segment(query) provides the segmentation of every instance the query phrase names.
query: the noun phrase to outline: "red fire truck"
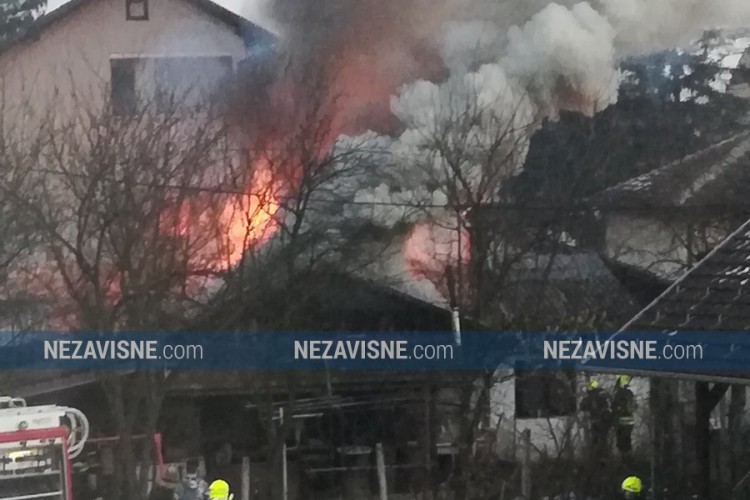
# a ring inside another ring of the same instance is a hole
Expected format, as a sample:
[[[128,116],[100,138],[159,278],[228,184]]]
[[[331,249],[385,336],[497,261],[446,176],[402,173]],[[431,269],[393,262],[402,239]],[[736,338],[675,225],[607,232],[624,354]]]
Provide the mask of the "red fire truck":
[[[89,434],[89,423],[84,414],[76,409],[53,405],[27,406],[25,400],[18,398],[0,397],[0,500],[73,500],[71,460],[81,453]]]

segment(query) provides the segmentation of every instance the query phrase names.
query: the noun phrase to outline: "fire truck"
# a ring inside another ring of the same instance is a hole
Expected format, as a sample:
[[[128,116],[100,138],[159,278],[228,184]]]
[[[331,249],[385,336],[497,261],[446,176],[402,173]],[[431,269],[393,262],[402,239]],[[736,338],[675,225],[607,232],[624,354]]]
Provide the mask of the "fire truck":
[[[80,454],[89,436],[89,424],[85,415],[77,409],[54,405],[28,406],[22,398],[0,397],[0,500],[73,500],[72,469],[71,460]]]

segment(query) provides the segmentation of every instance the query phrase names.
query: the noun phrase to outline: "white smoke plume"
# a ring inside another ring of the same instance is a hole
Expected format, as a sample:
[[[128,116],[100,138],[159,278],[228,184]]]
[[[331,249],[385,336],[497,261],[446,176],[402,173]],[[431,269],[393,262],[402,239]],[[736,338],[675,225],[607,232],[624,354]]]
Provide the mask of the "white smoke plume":
[[[509,29],[507,49],[499,64],[521,85],[528,90],[545,114],[552,115],[563,109],[591,114],[606,107],[617,100],[618,73],[615,67],[614,41],[616,33],[605,17],[586,3],[579,3],[570,8],[551,3],[522,26]]]
[[[619,82],[618,58],[685,44],[698,37],[704,29],[718,25],[735,26],[750,23],[750,2],[736,0],[596,0],[591,2],[568,3],[524,2],[524,8],[517,2],[466,2],[467,8],[453,13],[454,17],[446,21],[437,37],[441,55],[451,76],[440,84],[420,79],[401,87],[391,101],[391,110],[405,127],[399,137],[389,145],[389,171],[378,173],[392,182],[381,183],[376,191],[358,195],[363,199],[419,198],[430,181],[441,186],[449,172],[440,153],[431,152],[430,141],[440,134],[459,138],[453,129],[459,110],[470,109],[478,118],[470,136],[472,142],[461,147],[488,148],[500,129],[516,131],[508,135],[505,147],[514,151],[497,182],[516,174],[522,168],[528,144],[522,137],[528,137],[542,118],[555,117],[563,110],[576,111],[591,115],[616,102]],[[472,189],[488,175],[480,157],[473,165],[468,154],[466,163],[461,169]],[[540,10],[514,25],[508,26],[508,20],[527,15],[534,6]],[[488,202],[494,193],[491,188],[486,195]],[[466,19],[472,12],[478,18]]]
[[[271,0],[270,10],[287,35],[286,45],[319,58],[329,57],[349,69],[344,86],[368,95],[369,101],[388,107],[402,127],[397,134],[344,137],[337,144],[364,143],[372,165],[358,186],[347,186],[355,203],[347,217],[363,217],[388,227],[401,220],[412,222],[428,216],[450,226],[447,210],[414,210],[414,206],[436,207],[452,201],[496,201],[504,182],[522,170],[532,133],[544,118],[554,118],[562,111],[577,111],[591,116],[616,102],[619,82],[618,62],[621,58],[685,45],[699,37],[706,28],[750,26],[750,0],[592,0],[588,2],[535,0],[321,0]],[[441,61],[445,71],[435,72],[435,57]],[[362,130],[341,130],[341,134],[359,134]]]
[[[750,22],[750,3],[745,0],[598,0],[594,6],[604,13],[616,32],[616,47],[618,56],[636,55],[685,45],[700,36],[702,31],[707,28],[732,28],[747,27]]]

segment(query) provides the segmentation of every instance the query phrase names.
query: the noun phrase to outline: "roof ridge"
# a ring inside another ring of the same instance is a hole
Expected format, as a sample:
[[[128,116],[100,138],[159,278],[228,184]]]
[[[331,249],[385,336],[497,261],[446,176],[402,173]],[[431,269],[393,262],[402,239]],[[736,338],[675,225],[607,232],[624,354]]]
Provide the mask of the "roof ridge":
[[[69,0],[56,8],[43,14],[35,19],[25,30],[11,37],[0,45],[0,56],[6,52],[15,45],[28,40],[36,40],[42,31],[93,0]],[[245,34],[243,30],[251,29],[263,36],[273,36],[265,29],[245,17],[230,10],[212,0],[182,0],[182,1],[199,9],[237,31],[238,35],[244,38]]]
[[[750,140],[750,131],[743,131],[732,135],[718,142],[694,152],[690,153],[670,162],[655,168],[649,171],[634,177],[627,179],[605,189],[599,194],[602,194],[620,189],[625,186],[639,180],[645,180],[664,171],[668,170],[687,161],[695,159],[710,153],[734,141],[741,142],[745,140]]]
[[[699,192],[714,180],[725,174],[727,170],[733,163],[737,163],[750,154],[750,140],[746,138],[738,140],[726,154],[723,159],[724,161],[715,163],[705,170],[694,174],[691,185],[684,189],[678,200],[678,205],[683,206],[689,199],[689,195],[694,194]]]

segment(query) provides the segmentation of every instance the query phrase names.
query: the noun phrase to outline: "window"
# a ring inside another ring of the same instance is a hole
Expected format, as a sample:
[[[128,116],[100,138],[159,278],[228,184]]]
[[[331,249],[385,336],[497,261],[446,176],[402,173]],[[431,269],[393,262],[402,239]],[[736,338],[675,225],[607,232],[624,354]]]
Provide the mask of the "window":
[[[515,384],[515,412],[517,418],[541,418],[572,415],[576,408],[575,383],[575,375],[570,372],[540,372],[517,370]]]
[[[205,56],[201,57],[172,57],[154,58],[154,65],[157,96],[157,106],[162,111],[166,111],[176,103],[194,105],[205,101],[215,92],[219,84],[232,72],[233,62],[230,56]]]
[[[111,68],[111,101],[114,114],[121,116],[128,116],[136,113],[136,71],[137,59],[131,58],[119,58],[110,60]]]
[[[141,21],[148,20],[148,0],[126,0],[126,20]]]
[[[204,104],[214,97],[219,86],[233,71],[233,61],[231,56],[198,56],[196,57],[158,57],[124,58],[116,57],[111,59],[111,100],[114,113],[119,116],[129,116],[136,112],[139,98],[144,98],[147,103],[154,100],[157,112],[167,112],[174,109],[176,105],[196,106]]]

